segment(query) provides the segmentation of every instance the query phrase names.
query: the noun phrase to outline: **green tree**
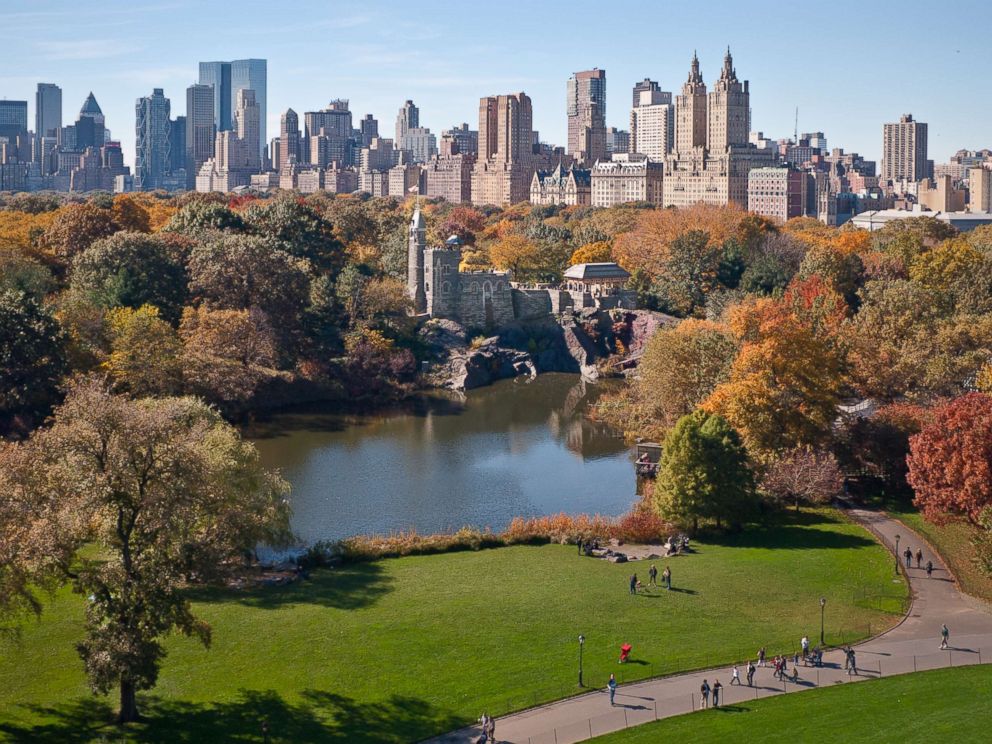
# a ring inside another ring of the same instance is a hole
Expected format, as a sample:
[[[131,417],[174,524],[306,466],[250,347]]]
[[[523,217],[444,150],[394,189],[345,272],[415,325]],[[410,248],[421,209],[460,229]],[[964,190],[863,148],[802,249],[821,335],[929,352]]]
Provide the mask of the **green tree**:
[[[92,690],[103,695],[119,688],[121,723],[138,720],[136,692],[154,687],[165,651],[161,640],[175,630],[210,644],[210,626],[196,616],[183,589],[191,579],[216,580],[236,569],[239,560],[260,541],[283,543],[288,533],[287,483],[260,466],[256,450],[208,406],[191,398],[131,399],[111,395],[95,380],[74,384],[64,404],[57,409],[52,427],[38,431],[28,442],[2,454],[14,467],[6,468],[4,495],[12,488],[28,511],[23,516],[58,537],[61,577],[87,598],[84,638],[77,644]]]
[[[169,221],[162,231],[181,233],[198,239],[204,231],[214,230],[239,232],[245,229],[244,221],[241,216],[225,205],[201,200],[197,200],[181,208]]]
[[[663,453],[655,486],[655,501],[660,514],[667,520],[697,529],[701,520],[713,520],[718,527],[724,522],[737,529],[756,512],[757,498],[753,474],[748,464],[747,453],[736,431],[721,416],[710,416],[700,410],[681,418],[664,441]]]
[[[122,307],[112,309],[106,313],[111,349],[106,365],[107,369],[119,388],[137,396],[167,395],[179,392],[182,380],[181,359],[181,346],[175,329],[168,323],[160,318],[158,308],[147,304],[137,309]]]
[[[243,217],[248,230],[257,235],[275,241],[279,248],[294,257],[306,259],[320,271],[335,276],[344,264],[345,256],[343,245],[334,234],[333,225],[315,209],[295,198],[288,198],[284,196],[267,202],[257,202],[245,210]]]

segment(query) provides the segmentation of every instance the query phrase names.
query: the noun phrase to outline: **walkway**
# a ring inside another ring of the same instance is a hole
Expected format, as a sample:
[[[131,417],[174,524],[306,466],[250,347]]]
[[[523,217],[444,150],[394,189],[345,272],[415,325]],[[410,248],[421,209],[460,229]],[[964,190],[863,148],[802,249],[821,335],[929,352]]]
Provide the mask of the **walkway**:
[[[781,682],[774,679],[771,668],[760,668],[755,675],[755,687],[729,686],[730,670],[725,667],[629,684],[618,688],[615,707],[611,707],[605,691],[599,690],[497,719],[497,741],[518,744],[568,744],[660,718],[686,713],[699,707],[699,690],[704,677],[711,683],[718,677],[724,685],[724,704],[728,705],[764,697],[846,682],[949,666],[992,662],[992,614],[986,606],[960,593],[940,557],[929,550],[922,538],[900,522],[876,512],[852,509],[848,514],[876,534],[889,549],[894,551],[896,534],[900,535],[899,549],[922,547],[925,566],[928,559],[934,562],[933,578],[927,579],[924,569],[909,568],[908,573],[914,600],[906,618],[893,629],[856,647],[857,676],[847,675],[842,651],[827,652],[822,669],[801,667],[798,682]],[[432,739],[428,744],[463,744],[476,741],[480,733],[478,727],[470,727]],[[949,651],[938,651],[940,625],[946,622],[951,632]]]

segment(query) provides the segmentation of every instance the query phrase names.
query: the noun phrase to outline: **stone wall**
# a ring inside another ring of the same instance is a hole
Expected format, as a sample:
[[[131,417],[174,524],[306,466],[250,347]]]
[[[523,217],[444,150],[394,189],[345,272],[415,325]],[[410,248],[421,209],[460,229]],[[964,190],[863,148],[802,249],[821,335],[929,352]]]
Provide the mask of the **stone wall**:
[[[513,309],[517,320],[526,320],[543,317],[549,315],[553,312],[550,290],[542,289],[513,289],[512,293]]]
[[[454,304],[455,320],[470,328],[491,328],[508,324],[514,320],[514,309],[512,292],[507,275],[499,272],[471,272],[458,274],[459,284],[456,300]]]

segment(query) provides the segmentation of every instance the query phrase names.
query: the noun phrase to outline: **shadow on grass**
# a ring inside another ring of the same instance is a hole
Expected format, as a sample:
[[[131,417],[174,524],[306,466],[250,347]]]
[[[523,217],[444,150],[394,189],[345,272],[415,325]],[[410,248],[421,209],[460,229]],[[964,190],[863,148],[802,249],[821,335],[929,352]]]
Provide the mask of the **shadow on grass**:
[[[704,537],[706,543],[728,547],[783,549],[843,549],[875,546],[877,544],[870,536],[837,532],[827,529],[817,529],[818,525],[838,524],[842,521],[821,511],[784,514],[778,523],[752,526],[741,532],[727,533],[711,532]]]
[[[262,609],[275,609],[298,604],[312,604],[339,609],[353,610],[369,607],[393,589],[393,579],[386,574],[382,564],[377,562],[360,562],[347,564],[331,569],[320,569],[313,571],[308,579],[283,586],[261,587],[243,590],[212,588],[195,588],[190,591],[189,597],[193,602],[212,603],[236,603]]]
[[[233,702],[200,704],[143,696],[140,701],[143,721],[123,728],[113,724],[114,711],[106,701],[83,698],[55,706],[30,706],[31,712],[43,721],[35,725],[0,724],[0,732],[6,740],[47,744],[80,744],[93,741],[127,741],[161,744],[180,742],[264,742],[263,721],[268,725],[269,740],[274,744],[285,742],[355,742],[359,743],[416,741],[433,734],[458,728],[465,721],[418,698],[396,696],[372,703],[358,702],[341,694],[307,689],[298,701],[287,701],[274,691],[242,691],[239,698]]]

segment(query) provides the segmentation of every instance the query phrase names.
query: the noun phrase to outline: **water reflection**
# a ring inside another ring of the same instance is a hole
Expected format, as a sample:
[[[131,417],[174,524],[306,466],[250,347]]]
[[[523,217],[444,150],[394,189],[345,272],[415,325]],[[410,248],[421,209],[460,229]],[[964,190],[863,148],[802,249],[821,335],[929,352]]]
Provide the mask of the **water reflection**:
[[[352,534],[414,528],[425,532],[471,525],[501,529],[516,515],[530,516],[561,511],[618,514],[628,509],[636,488],[628,447],[608,429],[587,420],[584,413],[603,387],[585,383],[574,375],[543,375],[531,381],[507,381],[463,395],[439,393],[424,396],[400,409],[359,416],[314,412],[282,414],[250,430],[266,466],[280,468],[293,485],[294,528],[304,540],[331,539]]]

